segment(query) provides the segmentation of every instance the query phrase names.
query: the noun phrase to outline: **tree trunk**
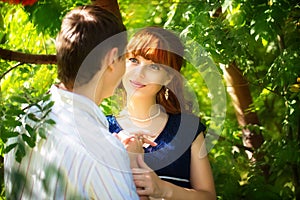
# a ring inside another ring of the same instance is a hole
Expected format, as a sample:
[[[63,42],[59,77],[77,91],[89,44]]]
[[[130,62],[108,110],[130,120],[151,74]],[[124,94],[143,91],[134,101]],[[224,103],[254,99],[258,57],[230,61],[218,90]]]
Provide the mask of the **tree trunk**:
[[[91,1],[93,5],[97,5],[102,8],[106,9],[111,12],[121,20],[122,20],[122,18],[119,7],[118,2],[117,0],[91,0]]]
[[[235,61],[227,66],[222,68],[227,86],[227,91],[231,97],[232,101],[235,111],[238,123],[242,127],[243,139],[243,143],[245,147],[256,149],[260,147],[264,140],[262,134],[259,132],[250,131],[246,126],[249,125],[260,125],[259,120],[256,113],[248,110],[252,103],[252,99],[248,83],[244,77],[241,72],[237,67]],[[250,158],[252,158],[252,153],[248,151],[247,153]]]

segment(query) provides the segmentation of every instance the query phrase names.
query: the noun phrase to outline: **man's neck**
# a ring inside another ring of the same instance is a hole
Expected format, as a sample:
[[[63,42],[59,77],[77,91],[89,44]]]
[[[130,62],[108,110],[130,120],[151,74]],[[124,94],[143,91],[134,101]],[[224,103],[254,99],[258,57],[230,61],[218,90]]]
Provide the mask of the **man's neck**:
[[[56,86],[60,89],[65,90],[71,92],[73,92],[73,87],[72,89],[68,89],[65,85],[65,84],[61,82],[62,83],[57,84]]]

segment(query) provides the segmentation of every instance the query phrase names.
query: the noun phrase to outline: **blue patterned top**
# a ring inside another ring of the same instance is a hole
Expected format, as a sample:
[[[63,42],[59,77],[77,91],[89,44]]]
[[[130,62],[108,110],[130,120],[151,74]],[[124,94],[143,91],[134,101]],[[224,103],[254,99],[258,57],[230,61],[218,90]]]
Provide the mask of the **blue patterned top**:
[[[204,132],[206,128],[200,121],[198,117],[190,114],[168,114],[169,116],[167,123],[162,132],[155,140],[158,146],[144,148],[145,152],[145,161],[150,168],[153,169],[160,178],[182,187],[191,188],[190,181],[191,144],[201,132]],[[119,133],[122,129],[115,117],[110,114],[107,118],[109,122],[109,131],[112,133]]]

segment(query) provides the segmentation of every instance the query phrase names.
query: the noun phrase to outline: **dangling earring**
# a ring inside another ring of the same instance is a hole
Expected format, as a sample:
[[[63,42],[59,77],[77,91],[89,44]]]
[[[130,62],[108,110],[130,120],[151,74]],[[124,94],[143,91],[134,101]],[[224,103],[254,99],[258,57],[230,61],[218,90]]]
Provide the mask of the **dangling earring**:
[[[169,90],[170,89],[166,88],[165,92],[164,96],[165,94],[165,99],[168,100],[169,94]]]

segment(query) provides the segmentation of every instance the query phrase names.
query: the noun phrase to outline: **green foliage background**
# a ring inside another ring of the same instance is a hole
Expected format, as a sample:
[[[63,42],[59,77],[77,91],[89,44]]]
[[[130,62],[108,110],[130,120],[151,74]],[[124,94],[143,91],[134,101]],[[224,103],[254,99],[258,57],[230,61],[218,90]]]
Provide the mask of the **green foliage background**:
[[[119,0],[121,10],[124,22],[129,30],[151,25],[157,25],[176,31],[188,43],[190,39],[202,45],[208,54],[218,66],[232,62],[236,62],[249,82],[249,85],[254,102],[251,109],[257,113],[262,125],[251,127],[261,130],[266,141],[256,153],[262,153],[265,157],[259,162],[251,163],[242,148],[241,129],[238,125],[230,99],[228,98],[226,118],[223,127],[221,136],[209,154],[214,176],[217,191],[218,199],[300,199],[300,106],[299,102],[300,80],[296,81],[300,74],[300,6],[297,0],[202,0],[163,0],[159,1]],[[12,5],[0,2],[0,47],[25,53],[48,54],[55,54],[54,42],[62,18],[67,11],[78,5],[89,4],[88,0],[42,0],[30,7],[24,7],[20,5]],[[1,80],[1,90],[0,121],[1,139],[0,150],[2,157],[6,151],[4,144],[7,138],[19,134],[14,132],[15,127],[20,126],[20,119],[26,115],[26,107],[36,104],[42,99],[47,100],[46,92],[53,82],[57,82],[55,65],[33,65],[8,61],[0,59],[0,75],[11,69]],[[210,126],[211,102],[213,97],[208,96],[208,90],[202,77],[188,64],[183,71],[198,98],[200,109],[200,115],[206,124]],[[111,103],[108,99],[101,106],[106,113],[112,112],[110,108]],[[262,167],[269,167],[269,173],[266,177],[262,172]],[[35,130],[28,128],[28,132],[39,131],[37,126]],[[31,140],[25,138],[25,144],[29,145]],[[0,180],[3,186],[3,173]],[[43,119],[39,119],[42,123],[46,123]],[[1,195],[4,199],[4,189]]]

